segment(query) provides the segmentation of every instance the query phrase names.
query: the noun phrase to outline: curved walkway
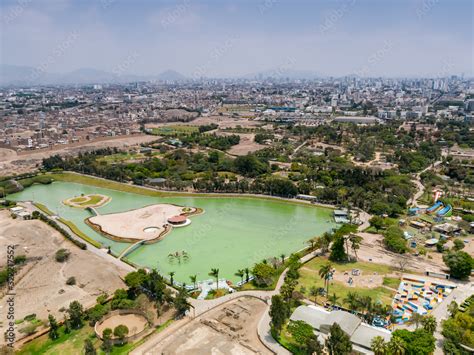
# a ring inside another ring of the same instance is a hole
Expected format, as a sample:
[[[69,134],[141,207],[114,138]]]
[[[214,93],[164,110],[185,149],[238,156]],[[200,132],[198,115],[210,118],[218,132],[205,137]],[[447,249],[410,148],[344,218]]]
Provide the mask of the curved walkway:
[[[278,280],[275,289],[270,291],[251,290],[232,293],[216,299],[208,300],[189,299],[192,306],[189,316],[176,322],[173,326],[154,336],[131,353],[133,355],[146,354],[165,338],[169,336],[179,328],[187,324],[197,317],[199,317],[221,305],[241,297],[255,297],[265,301],[268,305],[258,324],[257,331],[259,337],[262,343],[272,352],[279,355],[290,355],[291,353],[279,344],[271,335],[270,320],[269,312],[271,303],[271,297],[279,293],[284,281],[288,268],[283,271]],[[300,261],[304,263],[319,255],[313,252],[302,257]]]

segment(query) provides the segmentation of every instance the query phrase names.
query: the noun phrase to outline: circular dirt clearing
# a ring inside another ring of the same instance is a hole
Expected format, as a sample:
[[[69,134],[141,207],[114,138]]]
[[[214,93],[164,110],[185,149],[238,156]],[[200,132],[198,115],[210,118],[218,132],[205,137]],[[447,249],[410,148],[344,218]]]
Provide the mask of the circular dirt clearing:
[[[119,325],[123,325],[127,326],[129,330],[128,337],[133,336],[139,333],[144,330],[147,324],[147,321],[145,317],[138,314],[118,314],[110,317],[101,322],[96,328],[96,330],[99,336],[102,337],[103,331],[107,328],[113,329]]]
[[[154,233],[159,231],[161,229],[157,227],[148,227],[143,230],[146,233]]]

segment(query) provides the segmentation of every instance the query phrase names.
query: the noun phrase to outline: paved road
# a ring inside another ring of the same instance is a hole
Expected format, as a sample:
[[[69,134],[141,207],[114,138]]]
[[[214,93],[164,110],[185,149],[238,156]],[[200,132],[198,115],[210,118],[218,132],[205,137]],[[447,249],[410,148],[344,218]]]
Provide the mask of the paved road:
[[[414,179],[412,181],[416,186],[417,190],[411,199],[409,199],[407,203],[410,206],[418,207],[417,201],[423,194],[425,190],[424,186],[421,182],[421,174],[430,170],[436,167],[442,163],[442,161],[436,161],[436,162],[426,168],[420,172],[416,174]]]
[[[434,334],[436,341],[436,348],[434,354],[437,355],[442,355],[443,353],[442,349],[443,341],[443,337],[441,333],[442,329],[442,320],[449,318],[448,306],[452,301],[456,301],[459,306],[462,303],[469,297],[474,294],[474,283],[469,283],[463,284],[458,284],[458,287],[440,304],[433,310],[432,314],[436,319],[438,323],[437,328]]]
[[[47,216],[52,219],[57,223],[70,234],[72,238],[83,243],[87,244],[87,250],[97,255],[102,258],[106,259],[109,262],[123,269],[128,272],[136,271],[136,269],[130,265],[118,259],[112,255],[108,254],[107,249],[101,249],[96,247],[85,240],[77,236],[69,227],[58,220],[54,219],[50,216]],[[43,214],[46,214],[37,208],[33,203],[27,201],[22,203],[30,212],[37,211]]]

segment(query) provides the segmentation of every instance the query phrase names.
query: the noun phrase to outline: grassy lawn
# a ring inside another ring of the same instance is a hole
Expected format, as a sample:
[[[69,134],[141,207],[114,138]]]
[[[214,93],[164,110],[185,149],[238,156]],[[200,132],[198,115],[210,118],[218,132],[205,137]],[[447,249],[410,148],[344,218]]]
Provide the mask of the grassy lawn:
[[[384,277],[383,281],[383,285],[394,289],[398,289],[400,282],[400,278],[390,277]]]
[[[190,134],[196,132],[200,131],[199,130],[197,126],[179,125],[173,125],[169,126],[165,126],[152,129],[152,134],[164,136],[171,136],[179,134]]]
[[[375,301],[379,301],[385,304],[391,304],[395,292],[381,286],[373,288],[353,287],[339,281],[331,280],[329,288],[329,295],[336,293],[339,299],[338,302],[344,306],[345,304],[343,300],[349,292],[355,292],[362,296],[370,296]],[[311,297],[309,291],[312,286],[319,288],[324,286],[324,282],[318,274],[320,266],[328,262],[327,258],[315,258],[303,266],[300,270],[300,276],[297,290],[299,291],[301,287],[305,287],[305,296],[314,301],[314,297]],[[393,272],[389,266],[364,262],[355,262],[340,264],[332,263],[333,267],[339,272],[349,271],[352,269],[360,269],[364,275],[372,274],[376,271],[380,276]],[[321,296],[318,296],[318,303],[322,301]]]
[[[223,296],[229,293],[226,289],[219,289],[217,290],[211,290],[208,294],[205,299],[208,300],[218,298]]]
[[[91,198],[87,201],[80,202],[78,203],[82,206],[92,206],[97,204],[102,201],[103,197],[99,195],[89,195],[89,198]]]
[[[19,350],[17,354],[31,355],[40,354],[58,355],[69,354],[80,354],[84,346],[84,341],[89,337],[97,348],[100,344],[100,341],[95,336],[93,328],[86,324],[85,324],[83,328],[75,330],[68,334],[63,333],[65,328],[61,327],[59,333],[60,334],[59,338],[53,341],[49,338],[47,334],[36,339],[28,343]]]
[[[88,198],[82,197],[77,197],[72,199],[71,198],[70,202],[75,203],[82,203],[88,200],[86,199]]]
[[[40,337],[28,343],[15,353],[17,354],[24,355],[34,355],[39,354],[58,355],[81,354],[83,353],[84,341],[89,338],[92,342],[97,350],[97,354],[105,354],[100,348],[102,342],[95,336],[94,329],[86,323],[81,329],[75,330],[68,334],[64,334],[64,329],[62,326],[59,331],[60,337],[54,341],[49,338],[47,334]],[[118,345],[114,346],[110,354],[113,355],[124,355],[128,353],[145,342],[148,337],[161,331],[167,327],[172,323],[172,319],[159,326],[156,330],[147,337],[140,340],[134,343],[128,343],[121,346]]]
[[[44,213],[49,216],[51,216],[55,214],[44,205],[40,203],[35,202],[34,205],[36,207]]]
[[[118,153],[110,155],[105,156],[97,159],[99,161],[103,161],[109,163],[117,163],[124,162],[130,160],[134,160],[141,159],[145,158],[145,155],[141,153],[129,153],[123,152],[125,153]]]
[[[102,248],[102,244],[96,241],[88,236],[80,230],[79,229],[75,224],[70,221],[66,220],[62,218],[58,218],[59,221],[64,224],[68,226],[71,230],[71,231],[82,239],[88,242],[98,248]]]

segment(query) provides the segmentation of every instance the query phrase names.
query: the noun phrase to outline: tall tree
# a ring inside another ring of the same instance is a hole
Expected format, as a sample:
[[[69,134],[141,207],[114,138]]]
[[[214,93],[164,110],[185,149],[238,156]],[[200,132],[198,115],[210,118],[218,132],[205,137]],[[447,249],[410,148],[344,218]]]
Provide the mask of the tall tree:
[[[385,355],[387,351],[387,344],[384,339],[384,338],[380,336],[375,336],[377,337],[372,338],[371,343],[371,349],[374,353],[376,355]]]
[[[271,305],[269,313],[271,318],[271,324],[274,330],[279,334],[290,313],[290,310],[288,305],[283,299],[280,295],[273,295],[271,301]]]
[[[217,278],[216,279],[216,286],[218,290],[219,288],[219,269],[217,268],[212,268],[210,274],[209,272],[209,276]]]
[[[363,239],[363,238],[355,234],[350,234],[348,237],[348,239],[351,245],[351,248],[354,253],[356,260],[358,259],[357,252],[360,248],[361,243]]]
[[[193,283],[193,289],[196,289],[197,277],[197,275],[191,275],[190,278],[191,283]]]
[[[333,307],[337,305],[339,297],[335,294],[337,293],[334,293],[328,298],[330,303],[331,303]]]
[[[179,289],[178,293],[174,299],[173,301],[173,305],[175,308],[177,312],[178,317],[185,315],[187,311],[191,308],[191,304],[187,301],[188,294],[186,289],[183,287]]]
[[[330,328],[329,336],[326,340],[326,345],[329,355],[346,355],[351,354],[352,350],[352,343],[349,336],[345,333],[337,323],[334,323]]]
[[[345,237],[343,236],[336,236],[332,244],[329,259],[333,261],[340,262],[347,261],[347,254],[345,248]]]
[[[50,327],[48,335],[49,335],[50,339],[55,340],[59,337],[59,333],[58,332],[59,326],[57,322],[57,321],[53,315],[49,314],[48,316],[49,326]]]
[[[387,346],[387,347],[390,352],[390,354],[397,355],[404,355],[406,352],[406,343],[401,338],[393,335],[390,341]]]
[[[244,269],[240,269],[235,273],[235,277],[236,276],[240,277],[241,281],[241,284],[243,284],[243,278],[245,274],[245,273]]]
[[[129,330],[127,326],[122,324],[121,324],[114,328],[113,334],[120,340],[121,344],[125,343],[124,342],[125,337],[129,334]]]
[[[96,355],[97,353],[91,340],[90,339],[86,339],[84,343],[84,354],[87,355]]]
[[[107,354],[111,354],[110,353],[112,349],[112,340],[111,342],[112,334],[113,332],[111,328],[105,328],[102,334],[102,340],[103,342],[101,346],[102,350]]]
[[[168,274],[170,277],[170,283],[172,287],[174,284],[174,278],[175,272],[173,271],[169,272]]]
[[[357,293],[355,292],[349,291],[347,295],[344,299],[344,301],[348,306],[350,310],[354,311],[358,309],[359,307],[359,297]]]
[[[329,262],[325,264],[320,266],[319,271],[319,275],[324,281],[324,282],[326,289],[326,297],[330,296],[329,295],[329,282],[330,278],[332,275],[332,264]]]
[[[83,307],[78,301],[74,301],[72,302],[71,302],[67,311],[72,328],[73,328],[77,329],[81,327],[83,323],[84,312]]]
[[[435,332],[437,327],[437,323],[436,319],[433,315],[424,316],[421,322],[424,330],[431,334],[435,334],[433,333]]]

